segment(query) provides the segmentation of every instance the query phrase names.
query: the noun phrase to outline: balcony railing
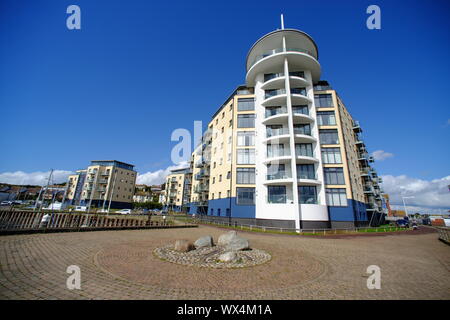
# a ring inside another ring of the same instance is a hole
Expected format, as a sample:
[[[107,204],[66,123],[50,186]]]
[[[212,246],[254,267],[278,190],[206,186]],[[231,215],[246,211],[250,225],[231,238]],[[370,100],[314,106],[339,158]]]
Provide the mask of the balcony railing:
[[[298,134],[311,136],[311,130],[309,129],[305,129],[295,128],[294,126],[294,134]]]
[[[269,174],[267,174],[266,179],[269,180],[274,180],[287,179],[291,178],[291,174],[289,172],[283,171],[278,171],[280,172]]]
[[[298,114],[309,115],[309,110],[307,106],[305,107],[301,107],[293,106],[292,108],[293,114]]]
[[[277,115],[282,114],[287,114],[287,108],[285,107],[280,107],[276,108],[266,108],[265,112],[265,116],[266,118]]]
[[[317,175],[315,173],[303,172],[297,172],[297,179],[304,179],[317,180]]]
[[[287,203],[288,199],[287,200],[287,195],[283,194],[285,195],[268,195],[267,198],[267,203],[274,204],[280,204]]]
[[[299,94],[305,96],[307,96],[306,89],[304,88],[291,88],[291,94]]]
[[[289,130],[286,128],[279,128],[275,129],[267,128],[267,138],[275,136],[284,135],[285,135],[289,134]]]
[[[272,79],[278,78],[279,77],[283,77],[284,75],[284,73],[271,73],[269,74],[265,74],[264,77],[264,82],[266,82]]]
[[[290,156],[291,154],[289,149],[279,149],[277,150],[269,150],[267,153],[267,158],[281,157],[284,156]]]
[[[260,55],[256,56],[254,60],[251,65],[252,66],[259,61],[266,57],[270,56],[274,54],[279,53],[284,51],[283,48],[277,48],[268,51]],[[294,52],[305,53],[309,55],[314,57],[313,53],[308,50],[299,48],[288,48],[287,47],[286,52]]]
[[[265,90],[265,99],[267,99],[271,97],[279,95],[286,94],[286,90],[284,89],[272,89],[270,90]]]
[[[303,151],[299,151],[301,150],[296,149],[295,155],[298,157],[299,156],[309,157],[313,157],[314,158],[315,156],[313,152]]]

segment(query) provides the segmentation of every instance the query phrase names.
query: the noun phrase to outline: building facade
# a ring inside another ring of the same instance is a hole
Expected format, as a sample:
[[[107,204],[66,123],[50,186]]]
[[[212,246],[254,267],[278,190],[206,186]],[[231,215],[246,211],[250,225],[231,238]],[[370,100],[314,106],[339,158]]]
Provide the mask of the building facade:
[[[165,197],[163,198],[164,202],[165,209],[172,211],[179,212],[189,212],[191,208],[189,208],[191,200],[191,190],[192,172],[190,168],[173,169],[170,174],[166,177],[165,188]]]
[[[68,205],[81,206],[86,206],[91,208],[114,209],[127,209],[132,208],[133,197],[137,175],[133,165],[114,160],[93,160],[87,169],[79,170],[73,175],[69,175],[66,194],[65,198]]]
[[[211,219],[248,224],[296,229],[331,228],[346,228],[374,224],[382,213],[381,182],[372,166],[373,158],[369,156],[361,136],[362,131],[357,121],[354,121],[337,92],[325,81],[320,81],[321,67],[318,61],[318,49],[312,38],[304,32],[293,29],[281,29],[265,35],[255,43],[248,53],[246,63],[246,84],[238,87],[214,114],[200,143],[194,151],[191,158],[192,183],[189,213],[206,215]]]

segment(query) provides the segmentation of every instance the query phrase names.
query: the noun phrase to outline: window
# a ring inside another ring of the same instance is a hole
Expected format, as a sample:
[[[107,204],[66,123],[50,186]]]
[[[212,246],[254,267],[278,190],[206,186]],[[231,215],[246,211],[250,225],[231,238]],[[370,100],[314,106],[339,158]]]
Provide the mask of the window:
[[[255,126],[255,115],[253,114],[239,114],[237,118],[238,122],[237,127],[240,128],[254,128]]]
[[[219,175],[219,182],[223,181],[222,180],[222,175]]]
[[[267,167],[267,180],[281,179],[285,179],[288,178],[288,175],[285,169],[285,164],[268,164]]]
[[[300,94],[306,96],[307,96],[307,93],[305,88],[291,88],[291,94]]]
[[[229,120],[229,127],[232,127],[232,120]]]
[[[225,116],[225,112],[222,113],[222,118],[226,117]]]
[[[252,98],[240,98],[242,99],[238,99],[238,111],[253,111],[254,109],[254,99]]]
[[[217,215],[220,216],[221,214],[221,208],[218,208],[218,210]]]
[[[268,186],[268,203],[286,203],[286,187],[284,186]]]
[[[288,130],[283,128],[282,125],[269,125],[267,126],[266,127],[266,133],[267,137],[277,136],[280,135],[284,134],[288,134]]]
[[[300,179],[316,179],[315,171],[315,167],[314,164],[298,164],[297,167],[297,178]]]
[[[255,150],[253,149],[238,149],[237,152],[237,164],[255,164]]]
[[[302,204],[317,204],[317,191],[315,186],[299,186],[298,189],[299,203]]]
[[[227,174],[227,179],[230,179],[231,177],[231,171],[228,171]]]
[[[313,148],[311,143],[303,143],[299,144],[295,144],[295,148],[296,156],[304,156],[313,157]]]
[[[315,94],[314,97],[316,107],[333,107],[333,103],[331,94]]]
[[[268,144],[267,147],[267,156],[268,158],[289,155],[287,151],[286,153],[284,150],[284,144]]]
[[[347,206],[346,190],[342,188],[326,188],[326,197],[327,205],[332,206]]]
[[[344,185],[345,181],[343,172],[343,168],[324,168],[325,182],[325,184],[336,185]]]
[[[212,207],[210,210],[210,214],[213,215],[214,214],[214,210]]]
[[[291,107],[294,114],[302,114],[309,115],[309,110],[307,105],[295,105]]]
[[[322,161],[326,164],[338,164],[342,163],[341,153],[340,152],[340,148],[323,148],[321,149],[322,157]]]
[[[254,146],[255,144],[255,132],[253,131],[238,131],[237,134],[237,146]]]
[[[221,192],[219,192],[218,195],[218,199],[221,199]]]
[[[227,190],[227,198],[231,197],[230,196],[230,190]]]
[[[238,168],[236,169],[237,175],[237,184],[254,184],[255,182],[255,168]]]
[[[236,188],[236,195],[237,193],[236,200],[236,204],[239,205],[254,205],[255,203],[255,188]]]
[[[224,133],[224,127],[221,128],[221,133]]]
[[[336,129],[321,129],[323,130],[319,130],[319,139],[321,144],[339,144],[339,142],[338,133]]]
[[[336,120],[334,111],[328,111],[324,112],[317,112],[318,120],[318,124],[321,125],[336,125]]]
[[[309,124],[294,124],[294,134],[300,134],[307,135],[311,135],[311,128]]]
[[[215,177],[213,177],[213,179],[212,184],[215,184]]]

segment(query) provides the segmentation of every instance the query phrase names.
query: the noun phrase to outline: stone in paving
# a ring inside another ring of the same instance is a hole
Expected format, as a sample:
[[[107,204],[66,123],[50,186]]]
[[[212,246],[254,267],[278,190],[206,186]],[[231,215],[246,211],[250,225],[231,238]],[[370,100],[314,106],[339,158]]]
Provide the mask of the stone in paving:
[[[179,230],[133,230],[13,235],[0,237],[0,299],[250,299],[254,300],[273,299],[450,299],[450,251],[447,245],[438,240],[438,233],[377,236],[373,235],[365,237],[307,237],[240,232],[251,242],[253,248],[261,249],[270,254],[273,259],[263,264],[247,268],[231,268],[226,270],[214,268],[191,267],[165,261],[151,253],[156,249],[171,243],[180,238],[197,239],[208,233],[216,239],[225,230],[208,226]],[[66,271],[69,265],[78,265],[81,271],[81,290],[68,290],[65,284],[69,275]],[[381,268],[381,290],[367,290],[367,268],[372,264]]]
[[[191,250],[192,250],[193,245],[187,240],[176,240],[175,242],[174,249],[175,251],[182,252],[187,252]]]
[[[212,247],[214,244],[213,239],[212,237],[208,235],[209,236],[205,236],[198,239],[194,242],[194,246],[196,249],[204,247]]]

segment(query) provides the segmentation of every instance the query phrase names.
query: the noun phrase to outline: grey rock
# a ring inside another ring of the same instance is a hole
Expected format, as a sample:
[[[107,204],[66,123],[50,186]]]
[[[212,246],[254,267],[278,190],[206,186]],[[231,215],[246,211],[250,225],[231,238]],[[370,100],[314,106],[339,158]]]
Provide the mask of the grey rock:
[[[205,236],[198,239],[194,242],[194,245],[196,249],[204,247],[211,247],[215,244],[213,244],[213,239],[212,237],[208,235],[209,236]]]
[[[226,252],[222,254],[218,257],[218,260],[222,262],[233,262],[237,260],[237,256],[236,252],[232,251],[228,252]]]
[[[247,239],[237,236],[231,240],[228,245],[227,244],[225,248],[226,250],[235,251],[244,250],[249,249],[249,242]]]
[[[187,252],[193,249],[193,245],[187,240],[176,240],[174,248],[175,251],[182,252]]]
[[[237,232],[235,231],[230,231],[226,233],[219,236],[218,241],[218,245],[224,246],[229,244],[233,238],[237,237]]]

